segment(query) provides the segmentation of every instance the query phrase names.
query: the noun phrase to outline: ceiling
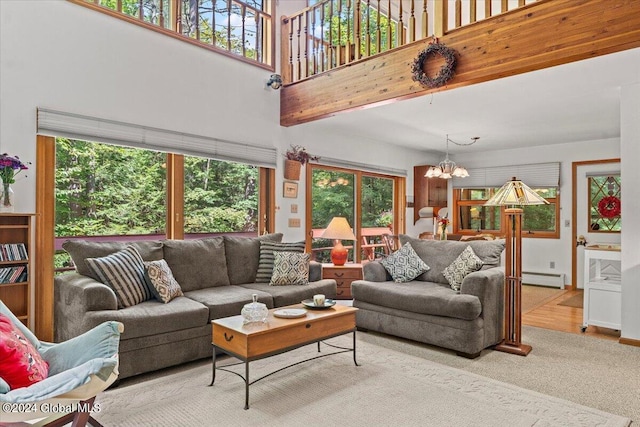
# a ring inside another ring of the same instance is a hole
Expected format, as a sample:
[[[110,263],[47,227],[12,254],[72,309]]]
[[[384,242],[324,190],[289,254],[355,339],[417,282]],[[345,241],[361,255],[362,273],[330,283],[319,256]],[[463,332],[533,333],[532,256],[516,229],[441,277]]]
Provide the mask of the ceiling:
[[[408,100],[342,114],[301,125],[311,132],[322,132],[379,141],[422,150],[444,152],[446,135],[458,143],[470,143],[473,136],[481,137],[473,146],[462,147],[450,144],[450,153],[546,145],[620,137],[620,86],[640,81],[640,48],[638,48],[488,82],[422,96]]]

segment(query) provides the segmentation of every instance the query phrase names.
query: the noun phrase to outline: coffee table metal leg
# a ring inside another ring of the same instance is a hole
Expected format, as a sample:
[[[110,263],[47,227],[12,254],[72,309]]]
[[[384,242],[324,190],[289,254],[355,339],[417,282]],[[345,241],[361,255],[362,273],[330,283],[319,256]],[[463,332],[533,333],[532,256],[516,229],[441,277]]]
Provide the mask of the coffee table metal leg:
[[[212,380],[209,386],[213,386],[214,382],[215,382],[216,370],[216,351],[215,346],[212,346]]]
[[[249,363],[248,359],[245,363],[245,405],[244,409],[247,410],[249,409],[249,387],[250,383],[249,382]]]
[[[318,340],[317,345],[318,352],[321,352],[320,346],[321,342],[319,341]]]
[[[357,363],[356,354],[356,332],[354,329],[353,334],[353,356],[354,364],[357,366],[361,366]]]

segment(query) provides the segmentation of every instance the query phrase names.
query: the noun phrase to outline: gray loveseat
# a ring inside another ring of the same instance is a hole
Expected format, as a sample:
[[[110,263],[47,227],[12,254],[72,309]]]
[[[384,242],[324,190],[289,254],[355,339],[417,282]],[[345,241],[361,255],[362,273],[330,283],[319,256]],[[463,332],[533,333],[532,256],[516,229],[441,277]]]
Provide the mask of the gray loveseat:
[[[377,261],[364,264],[364,279],[352,282],[353,306],[359,308],[356,317],[357,326],[362,329],[376,331],[454,350],[460,355],[471,358],[479,357],[481,350],[501,342],[503,335],[504,301],[504,271],[499,266],[502,252],[505,246],[504,240],[459,242],[416,239],[402,234],[399,239],[402,245],[409,242],[420,258],[429,266],[430,270],[409,282],[395,283],[382,264]],[[481,270],[470,273],[463,279],[459,293],[454,291],[441,272],[456,259],[469,244],[484,264]]]
[[[133,242],[108,242],[68,241],[63,246],[75,261],[77,272],[57,276],[55,280],[54,312],[56,342],[68,340],[107,320],[117,320],[126,326],[120,342],[120,378],[127,377],[211,356],[211,320],[218,318],[240,314],[242,307],[252,301],[252,294],[258,294],[258,300],[271,308],[299,303],[319,293],[333,299],[336,294],[336,280],[321,280],[321,264],[311,262],[308,285],[271,286],[267,283],[255,283],[259,261],[261,240],[281,241],[281,233],[252,238],[218,237],[188,240],[139,241]],[[116,295],[111,288],[92,277],[92,272],[84,262],[85,258],[103,257],[123,249],[129,245],[134,246],[145,261],[165,259],[184,294],[166,303],[153,299],[126,308],[118,309]]]

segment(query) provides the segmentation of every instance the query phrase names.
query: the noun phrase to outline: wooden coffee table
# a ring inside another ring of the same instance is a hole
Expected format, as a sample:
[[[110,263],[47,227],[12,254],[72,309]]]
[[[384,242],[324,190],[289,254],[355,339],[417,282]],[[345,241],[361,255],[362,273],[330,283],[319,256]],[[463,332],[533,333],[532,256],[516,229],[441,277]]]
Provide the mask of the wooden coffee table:
[[[355,315],[357,308],[338,305],[322,310],[307,309],[307,316],[293,319],[278,318],[273,315],[274,310],[306,308],[301,304],[294,305],[270,310],[266,323],[255,323],[243,324],[243,319],[241,315],[218,319],[212,321],[212,339],[213,351],[212,380],[210,386],[214,385],[216,369],[223,370],[233,373],[243,378],[245,385],[245,409],[249,409],[249,386],[266,377],[282,370],[301,363],[323,357],[346,352],[353,352],[354,365],[358,366],[356,358],[356,330]],[[327,353],[284,367],[252,381],[249,378],[249,362],[286,352],[316,342],[320,353],[320,341],[353,332],[353,348],[341,347],[326,343],[325,344],[338,350]],[[240,363],[216,368],[216,348],[240,360]],[[245,376],[226,368],[244,363],[245,367]]]

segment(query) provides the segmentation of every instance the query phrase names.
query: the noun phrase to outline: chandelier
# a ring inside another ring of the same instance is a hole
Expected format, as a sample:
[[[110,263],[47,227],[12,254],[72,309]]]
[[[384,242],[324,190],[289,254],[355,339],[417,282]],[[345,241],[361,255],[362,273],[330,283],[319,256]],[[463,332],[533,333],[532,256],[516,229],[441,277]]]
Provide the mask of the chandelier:
[[[466,144],[458,143],[450,139],[447,134],[446,139],[446,155],[444,160],[440,162],[438,166],[432,166],[429,168],[424,176],[428,178],[435,178],[450,179],[453,177],[464,178],[470,176],[466,168],[459,166],[453,161],[449,159],[449,151],[448,153],[449,141],[460,146],[468,146],[474,144],[480,137],[471,137],[472,141]]]

